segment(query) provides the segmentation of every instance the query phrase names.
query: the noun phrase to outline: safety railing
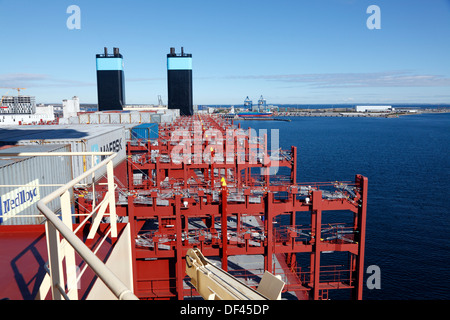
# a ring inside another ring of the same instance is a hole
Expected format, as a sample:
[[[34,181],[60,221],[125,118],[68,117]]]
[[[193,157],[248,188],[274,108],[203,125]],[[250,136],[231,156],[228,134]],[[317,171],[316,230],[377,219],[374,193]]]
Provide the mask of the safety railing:
[[[136,242],[136,246],[143,247],[153,250],[157,248],[160,250],[174,250],[176,246],[176,235],[174,230],[162,232],[159,230],[147,230],[138,235]],[[245,226],[245,230],[238,231],[236,228],[228,228],[227,238],[230,245],[241,246],[246,245],[250,247],[261,247],[266,237],[263,230],[258,227],[253,227]],[[216,245],[222,243],[222,237],[221,230],[210,228],[200,228],[181,233],[182,241],[187,245],[192,245],[202,247]]]
[[[324,241],[332,243],[354,243],[354,237],[356,232],[353,224],[345,223],[328,223],[321,225],[321,241]],[[274,229],[274,237],[276,243],[287,243],[292,241],[299,242],[309,242],[313,238],[311,225],[297,225],[295,226],[280,226]]]
[[[108,157],[68,183],[62,186],[39,201],[37,207],[46,219],[45,223],[49,261],[48,266],[49,275],[44,278],[38,293],[37,299],[44,299],[51,288],[52,298],[56,300],[67,299],[78,299],[78,278],[75,257],[75,251],[119,300],[131,300],[138,299],[133,293],[96,255],[76,234],[76,233],[85,222],[92,219],[92,226],[88,238],[93,238],[100,223],[105,214],[108,207],[111,226],[110,231],[111,237],[117,237],[117,218],[115,208],[115,189],[113,167],[113,161],[117,153],[107,152],[53,152],[49,153],[19,153],[15,156],[93,156],[106,156]],[[106,165],[107,191],[103,199],[84,220],[77,229],[73,231],[72,222],[71,201],[70,190],[76,186],[82,180],[93,176],[97,170]],[[58,198],[61,206],[61,216],[56,215],[46,204]],[[63,269],[63,259],[66,263]]]

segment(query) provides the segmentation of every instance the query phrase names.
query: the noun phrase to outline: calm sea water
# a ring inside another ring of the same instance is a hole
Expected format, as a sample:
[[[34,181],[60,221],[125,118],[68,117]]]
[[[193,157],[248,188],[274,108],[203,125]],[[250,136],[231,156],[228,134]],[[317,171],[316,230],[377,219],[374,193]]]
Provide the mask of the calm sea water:
[[[355,174],[363,174],[369,178],[368,209],[365,266],[376,265],[381,269],[381,290],[365,288],[364,299],[450,299],[450,206],[449,202],[450,186],[450,114],[424,114],[390,118],[356,118],[292,117],[290,122],[264,121],[241,121],[241,126],[259,129],[279,129],[281,147],[288,150],[291,145],[298,146],[298,182],[348,180],[354,181]]]

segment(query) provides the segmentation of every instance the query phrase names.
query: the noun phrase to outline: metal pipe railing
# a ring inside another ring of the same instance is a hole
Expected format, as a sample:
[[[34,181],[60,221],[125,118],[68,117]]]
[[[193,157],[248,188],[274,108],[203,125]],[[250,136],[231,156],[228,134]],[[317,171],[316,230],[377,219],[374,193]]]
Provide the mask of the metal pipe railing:
[[[47,219],[92,269],[96,274],[119,300],[135,300],[139,299],[133,293],[78,237],[73,231],[69,229],[59,217],[50,209],[46,206],[49,202],[61,196],[80,181],[91,175],[100,168],[105,165],[112,165],[112,161],[117,154],[110,152],[73,152],[59,152],[55,153],[40,154],[34,153],[20,153],[14,155],[21,156],[69,156],[84,155],[99,156],[101,155],[109,157],[60,188],[59,188],[42,199],[37,203],[37,207]]]

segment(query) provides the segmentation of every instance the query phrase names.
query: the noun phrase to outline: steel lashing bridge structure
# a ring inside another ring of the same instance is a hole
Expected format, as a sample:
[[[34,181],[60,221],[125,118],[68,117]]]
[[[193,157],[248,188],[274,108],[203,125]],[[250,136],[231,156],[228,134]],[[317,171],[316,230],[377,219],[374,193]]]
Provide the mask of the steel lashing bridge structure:
[[[218,257],[222,269],[247,280],[258,275],[256,270],[239,270],[229,264],[232,256],[263,257],[260,275],[265,271],[283,276],[284,290],[299,299],[327,299],[329,291],[335,289],[348,289],[352,299],[362,299],[368,179],[356,174],[354,181],[315,183],[297,183],[297,148],[269,150],[267,134],[257,135],[254,129],[243,129],[224,118],[198,115],[191,117],[181,117],[172,123],[160,123],[158,139],[128,141],[127,161],[115,168],[117,188],[116,211],[119,219],[130,222],[132,238],[136,241],[132,252],[135,295],[142,299],[182,299],[192,294],[185,271],[187,250],[198,247],[205,257]],[[78,211],[89,211],[93,201],[101,201],[102,193],[100,183],[94,199],[88,195],[78,198]],[[337,265],[324,265],[324,253],[346,252],[345,261]],[[328,221],[328,212],[332,212],[334,220]]]

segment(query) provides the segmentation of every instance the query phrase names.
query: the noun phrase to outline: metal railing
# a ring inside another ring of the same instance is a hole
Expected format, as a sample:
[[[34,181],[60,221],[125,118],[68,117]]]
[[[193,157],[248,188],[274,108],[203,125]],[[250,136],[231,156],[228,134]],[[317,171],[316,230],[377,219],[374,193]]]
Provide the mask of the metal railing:
[[[103,200],[83,222],[87,222],[93,215],[93,226],[88,238],[92,238],[108,206],[111,225],[111,237],[117,237],[115,202],[113,165],[112,161],[117,154],[110,152],[53,152],[49,153],[12,153],[7,156],[93,156],[109,156],[78,177],[62,186],[39,201],[37,207],[45,217],[46,232],[49,261],[49,277],[44,278],[41,288],[37,297],[44,299],[50,287],[52,291],[52,296],[54,300],[69,299],[78,299],[77,284],[78,280],[75,259],[75,250],[87,264],[119,300],[134,300],[138,299],[133,293],[81,240],[72,229],[72,218],[70,190],[84,179],[94,175],[99,168],[106,166],[107,170],[106,174],[108,190]],[[47,205],[50,202],[59,198],[61,206],[61,217],[57,216]],[[66,266],[64,270],[62,265],[64,258]],[[63,283],[66,278],[67,284]],[[61,234],[63,239],[59,240]]]

